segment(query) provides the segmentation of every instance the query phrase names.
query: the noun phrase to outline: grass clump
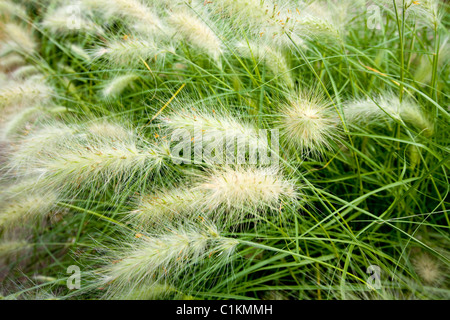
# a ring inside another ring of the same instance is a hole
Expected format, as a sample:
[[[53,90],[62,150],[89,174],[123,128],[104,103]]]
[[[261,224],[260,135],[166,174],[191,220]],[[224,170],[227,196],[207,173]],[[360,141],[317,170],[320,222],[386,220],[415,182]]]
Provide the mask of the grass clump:
[[[75,5],[69,0],[0,1],[0,295],[9,299],[449,299],[449,274],[449,131],[448,4],[444,1],[380,1],[368,7],[365,2],[320,0],[310,1],[237,0],[209,1],[80,0]],[[67,270],[75,266],[81,269],[81,289],[67,288]],[[380,279],[376,289],[369,274],[375,270]]]

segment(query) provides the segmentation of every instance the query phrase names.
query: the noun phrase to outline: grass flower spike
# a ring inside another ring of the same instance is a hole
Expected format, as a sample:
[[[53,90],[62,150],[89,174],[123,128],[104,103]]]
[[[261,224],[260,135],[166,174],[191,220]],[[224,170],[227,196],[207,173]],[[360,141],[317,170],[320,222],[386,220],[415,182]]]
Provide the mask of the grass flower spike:
[[[105,289],[108,295],[116,296],[128,295],[136,289],[134,280],[139,281],[140,285],[148,286],[169,280],[176,281],[178,276],[185,270],[186,271],[214,255],[226,260],[237,245],[237,241],[233,239],[222,237],[215,226],[206,222],[199,224],[192,224],[176,227],[167,227],[168,231],[156,236],[150,236],[142,235],[135,241],[111,256],[115,263],[109,263],[100,271],[103,275]]]
[[[112,185],[120,188],[124,182],[132,183],[134,177],[152,177],[164,169],[166,159],[159,146],[140,139],[136,133],[128,133],[126,129],[118,128],[111,124],[94,123],[90,127],[80,126],[56,126],[50,125],[44,130],[32,135],[27,136],[22,143],[18,143],[11,156],[9,166],[17,176],[38,176],[40,181],[54,189],[69,191],[79,190],[96,185],[96,189],[100,191]]]
[[[448,190],[450,114],[449,19],[444,13],[450,6],[446,0],[0,0],[0,299],[56,298],[65,300],[130,299],[250,300],[447,299],[450,295],[448,246],[450,219]],[[206,307],[189,309],[187,304],[176,313],[208,316]],[[236,314],[240,309],[228,304],[221,311]],[[256,304],[242,312],[264,314]],[[80,266],[81,286],[78,291],[78,273],[73,266]],[[42,290],[58,294],[47,296]]]
[[[288,63],[282,53],[275,48],[270,45],[266,44],[261,44],[254,42],[249,43],[238,43],[236,46],[238,53],[243,57],[254,60],[258,66],[260,61],[264,63],[272,73],[276,79],[281,79],[284,84],[289,88],[293,88],[294,82],[291,75],[290,70]]]
[[[33,36],[31,31],[26,29],[22,26],[18,24],[12,23],[7,23],[2,27],[3,31],[6,35],[7,38],[6,47],[8,47],[12,50],[25,55],[32,55],[37,48],[37,44],[35,39]]]
[[[188,43],[199,50],[204,52],[217,62],[220,62],[219,59],[223,51],[221,41],[206,23],[205,23],[197,17],[187,12],[175,12],[170,15],[169,20],[171,24],[174,28],[177,35],[181,36]]]
[[[401,103],[399,97],[392,94],[384,94],[374,98],[375,99],[362,99],[349,102],[344,108],[345,120],[351,124],[374,123],[379,123],[383,121],[391,122],[395,120],[401,120],[413,125],[421,130],[425,135],[429,136],[433,134],[434,130],[434,126],[430,121],[427,116],[419,105],[410,99],[404,99]]]
[[[82,0],[85,6],[100,13],[107,18],[116,17],[120,17],[124,18],[126,22],[136,30],[148,34],[152,34],[156,32],[162,32],[163,28],[162,23],[158,16],[146,5],[144,1],[138,0],[116,0],[112,2],[108,0]]]
[[[413,262],[414,267],[417,273],[426,284],[438,284],[442,280],[443,276],[442,272],[441,267],[437,261],[427,253],[421,253],[414,257]]]
[[[140,224],[147,225],[163,221],[170,220],[184,219],[194,213],[199,214],[197,204],[203,200],[204,194],[201,192],[191,190],[187,188],[175,188],[156,192],[155,194],[147,195],[140,197],[138,201],[138,206],[137,210],[131,212],[130,218]]]
[[[106,46],[94,50],[92,55],[94,60],[101,58],[108,62],[112,66],[134,67],[139,65],[143,65],[143,61],[148,61],[156,58],[161,59],[160,55],[164,53],[165,50],[160,48],[151,40],[129,39],[125,40],[122,39],[118,40],[113,40],[107,43]]]
[[[103,30],[97,25],[92,21],[86,18],[82,14],[81,9],[73,5],[69,5],[67,6],[63,6],[49,12],[45,17],[41,25],[46,29],[47,29],[53,34],[61,35],[65,35],[73,33],[86,32],[102,34]]]
[[[325,97],[318,95],[311,91],[309,92],[305,91],[292,98],[286,105],[281,108],[281,116],[279,122],[281,136],[291,148],[299,150],[301,154],[310,154],[314,156],[322,154],[326,149],[331,149],[339,135],[338,117]]]
[[[200,206],[218,217],[227,221],[241,221],[250,213],[257,216],[260,210],[273,209],[277,209],[281,203],[294,201],[299,196],[293,183],[285,179],[281,173],[275,168],[249,168],[239,167],[237,168],[227,167],[222,169],[215,169],[211,171],[209,175],[203,178],[193,190],[202,192],[204,196]]]
[[[181,111],[170,114],[166,117],[161,118],[161,125],[166,131],[168,136],[176,135],[181,132],[183,136],[182,144],[188,144],[196,152],[196,143],[202,145],[203,149],[202,151],[211,150],[211,156],[207,152],[203,152],[203,161],[206,163],[216,162],[223,163],[234,163],[242,161],[241,157],[248,153],[254,155],[257,151],[266,155],[276,156],[276,150],[272,150],[267,140],[255,126],[250,123],[238,120],[227,112],[215,111],[211,112],[195,109],[191,111]],[[186,140],[184,134],[189,134]],[[214,150],[219,153],[213,154]]]
[[[15,227],[23,226],[24,223],[28,223],[33,221],[37,221],[49,215],[56,204],[59,195],[52,193],[28,193],[30,194],[25,194],[20,198],[11,199],[7,203],[3,203],[0,216],[0,228],[8,229]]]
[[[40,77],[32,77],[24,81],[10,82],[5,86],[0,89],[0,108],[12,105],[17,105],[33,103],[34,104],[41,102],[44,102],[50,99],[54,92],[52,88],[48,85],[44,83]]]

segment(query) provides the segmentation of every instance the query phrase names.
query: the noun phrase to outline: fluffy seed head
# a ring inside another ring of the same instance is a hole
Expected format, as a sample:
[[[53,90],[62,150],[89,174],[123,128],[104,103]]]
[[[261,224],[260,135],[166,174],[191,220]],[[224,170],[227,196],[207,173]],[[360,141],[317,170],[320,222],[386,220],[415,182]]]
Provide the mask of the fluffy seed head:
[[[143,65],[142,60],[147,61],[158,57],[165,52],[152,41],[148,40],[129,39],[125,40],[121,39],[119,40],[114,40],[107,43],[105,47],[97,49],[93,52],[93,58],[96,59],[102,58],[114,66],[124,66],[129,67],[134,66]]]
[[[77,130],[70,126],[57,123],[44,125],[39,130],[35,130],[15,144],[11,154],[9,156],[9,160],[8,167],[16,174],[27,170],[29,164],[35,162],[37,155],[48,156],[46,155],[53,156],[56,150],[63,149],[70,137],[74,137]]]
[[[215,169],[194,188],[195,191],[200,191],[205,194],[203,201],[202,207],[210,211],[221,209],[230,213],[230,218],[237,217],[241,218],[250,212],[253,213],[258,210],[270,208],[275,208],[283,201],[293,201],[297,196],[294,185],[283,177],[276,168],[257,168],[251,167],[247,168],[241,167],[235,168],[228,167],[221,169]]]
[[[22,56],[19,55],[14,53],[12,53],[0,58],[0,70],[9,71],[13,69],[24,65],[25,61]]]
[[[222,237],[215,226],[206,222],[199,224],[190,223],[177,227],[167,227],[167,231],[154,236],[140,235],[134,243],[128,243],[128,247],[122,249],[112,255],[113,263],[109,262],[100,271],[104,276],[102,281],[106,286],[107,296],[128,295],[134,291],[138,282],[140,286],[150,286],[156,283],[164,283],[168,280],[175,281],[182,272],[196,266],[204,260],[213,257],[219,257],[223,260],[228,258],[238,244],[236,240]]]
[[[116,0],[112,2],[108,0],[83,0],[83,4],[87,7],[97,11],[107,18],[112,17],[121,17],[125,19],[125,22],[132,26],[136,31],[148,33],[154,33],[158,31],[160,32],[164,29],[162,23],[157,15],[144,3],[139,0]]]
[[[401,120],[411,124],[422,130],[425,135],[429,136],[433,134],[434,130],[434,126],[423,111],[419,105],[410,99],[404,99],[401,103],[399,97],[398,97],[390,93],[376,96],[374,99],[361,99],[349,102],[344,108],[344,113],[346,121],[351,124],[361,124],[369,122],[367,121],[378,123],[384,120],[384,121],[391,122],[395,120]]]
[[[26,108],[15,114],[6,122],[0,130],[0,136],[2,140],[6,140],[15,136],[27,123],[31,119],[35,120],[39,118],[40,115],[43,115],[43,108],[39,106],[33,107]]]
[[[325,98],[311,92],[303,92],[293,99],[281,109],[281,118],[279,121],[281,135],[292,148],[299,148],[302,153],[311,153],[313,156],[318,155],[327,149],[331,149],[333,142],[339,135],[339,131],[337,117],[325,99]]]
[[[302,9],[297,10],[293,18],[295,21],[293,28],[294,32],[304,37],[312,39],[316,38],[339,39],[343,30],[346,20],[349,2],[345,1],[335,3],[329,2],[315,2],[307,5],[303,5]]]
[[[185,11],[173,12],[169,17],[170,24],[175,28],[177,35],[182,37],[187,42],[194,47],[205,52],[209,56],[216,61],[219,61],[219,58],[223,51],[222,48],[222,44],[220,40],[211,29],[210,27],[197,17]]]
[[[10,1],[4,0],[0,1],[0,18],[6,17],[9,18],[13,16],[21,18],[26,18],[27,16],[25,9],[25,8],[18,4]]]
[[[31,76],[39,74],[40,72],[35,66],[31,65],[27,65],[18,68],[11,73],[11,77],[16,80],[22,80],[27,78]]]
[[[51,209],[55,206],[58,198],[57,194],[51,193],[42,194],[38,193],[33,193],[29,194],[24,194],[22,197],[11,200],[3,204],[0,216],[0,228],[6,229],[18,226],[31,221],[35,221],[46,216],[51,213]]]
[[[425,283],[430,284],[438,284],[442,277],[442,272],[438,262],[427,253],[420,253],[413,259],[413,264],[418,275],[422,278]]]
[[[113,98],[118,96],[133,82],[139,78],[139,76],[135,74],[126,74],[117,77],[110,81],[106,83],[104,88],[102,91],[102,96],[105,98]]]
[[[128,141],[136,139],[136,135],[134,131],[130,129],[123,125],[116,123],[104,121],[97,121],[87,125],[86,129],[89,134],[89,138],[100,143],[107,141],[111,142],[118,141]]]
[[[239,157],[248,150],[249,154],[263,153],[272,155],[277,150],[272,150],[269,145],[266,137],[252,124],[244,121],[240,121],[229,113],[216,111],[212,112],[196,110],[189,111],[181,110],[171,114],[166,118],[161,118],[162,121],[161,125],[167,132],[167,136],[173,136],[179,133],[188,134],[187,138],[183,136],[182,144],[189,144],[195,150],[196,145],[202,144],[203,151],[203,161],[207,163],[212,162],[221,162],[237,160],[241,162],[241,159],[234,159],[236,151]],[[216,155],[208,155],[206,151],[221,148],[222,154]]]
[[[273,1],[265,0],[261,1],[261,0],[223,0],[219,1],[213,1],[211,4],[216,12],[224,16],[231,18],[236,26],[257,27],[267,23],[268,19],[273,12],[274,6]]]
[[[0,258],[7,258],[25,250],[27,250],[31,245],[26,241],[12,241],[10,240],[6,241],[5,240],[0,242]]]
[[[77,57],[81,58],[86,62],[90,62],[92,58],[83,48],[75,44],[69,44],[68,46],[72,53],[74,53]]]

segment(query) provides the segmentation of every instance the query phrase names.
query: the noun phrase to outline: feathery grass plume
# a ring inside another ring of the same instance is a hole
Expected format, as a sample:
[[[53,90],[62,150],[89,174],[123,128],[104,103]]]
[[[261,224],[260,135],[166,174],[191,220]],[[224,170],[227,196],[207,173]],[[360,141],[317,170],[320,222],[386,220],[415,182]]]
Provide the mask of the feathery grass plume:
[[[32,55],[35,51],[37,47],[37,43],[32,34],[31,30],[27,30],[22,26],[18,24],[12,23],[7,23],[0,29],[5,33],[7,41],[6,42],[7,47],[16,52],[26,55]]]
[[[139,79],[139,76],[135,74],[126,74],[124,75],[118,76],[112,80],[108,81],[105,85],[102,91],[102,94],[103,98],[114,98],[118,96],[130,85],[136,80]]]
[[[44,286],[37,285],[35,281],[33,281],[36,276],[30,277],[23,275],[20,281],[13,279],[13,283],[10,283],[10,288],[5,287],[3,292],[0,291],[0,295],[0,299],[9,300],[58,300],[57,295],[52,292],[47,286],[43,287]],[[47,277],[48,281],[52,277]],[[2,298],[1,294],[6,294]]]
[[[52,210],[55,206],[58,200],[58,194],[49,192],[44,193],[36,192],[32,192],[30,193],[20,194],[20,198],[18,195],[6,201],[3,199],[0,212],[0,228],[7,229],[22,225],[33,221],[37,221],[51,214]]]
[[[414,74],[414,81],[424,84],[430,84],[432,76],[433,64],[432,58],[425,54],[421,54],[417,62],[417,68]],[[448,61],[448,57],[450,54],[450,43],[449,41],[450,37],[447,36],[441,40],[441,43],[439,44],[439,48],[437,65],[438,69],[444,69]]]
[[[30,248],[31,244],[26,241],[22,240],[23,241],[11,240],[3,240],[1,241],[0,242],[0,258],[7,258],[11,256],[13,256],[26,250]]]
[[[301,8],[295,10],[296,14],[293,18],[295,22],[292,28],[297,35],[302,38],[317,39],[315,38],[321,39],[325,38],[330,39],[340,39],[346,22],[347,22],[347,14],[349,10],[350,1],[341,1],[334,3],[329,1],[323,2],[315,2],[308,4],[302,4]]]
[[[138,288],[143,286],[150,288],[153,284],[158,286],[162,283],[171,283],[176,282],[181,274],[199,265],[207,259],[215,258],[223,261],[227,261],[239,243],[236,239],[222,237],[214,225],[205,220],[200,223],[188,223],[178,226],[167,226],[165,232],[161,232],[153,236],[141,235],[132,241],[121,242],[126,246],[111,254],[111,258],[98,272],[103,276],[99,281],[106,292],[105,296],[112,298],[119,296],[130,296]]]
[[[429,136],[433,135],[434,131],[434,124],[430,120],[426,114],[424,113],[422,108],[412,100],[405,99],[400,105],[400,115],[402,120],[413,125],[417,128],[423,131],[424,136]]]
[[[125,125],[120,124],[112,122],[98,120],[94,122],[87,125],[86,130],[90,134],[90,138],[99,143],[106,141],[114,142],[115,141],[121,141],[136,140],[136,133]]]
[[[295,17],[295,10],[284,8],[273,15],[269,21],[261,26],[258,33],[259,38],[265,42],[271,47],[283,49],[284,48],[295,51],[296,46],[302,49],[308,49],[303,38],[305,37],[297,28]]]
[[[397,8],[397,13],[400,18],[403,14],[403,10],[407,19],[410,15],[414,15],[414,19],[422,25],[433,27],[437,27],[440,23],[441,19],[444,14],[440,7],[440,0],[423,0],[419,1],[411,0],[383,0],[382,3],[395,14],[395,8]]]
[[[135,67],[143,64],[142,60],[147,61],[153,59],[159,59],[168,51],[167,48],[159,46],[152,40],[143,40],[131,38],[125,40],[123,39],[113,40],[109,42],[104,46],[93,51],[93,59],[97,59],[101,58],[107,61],[110,65],[115,66]]]
[[[0,135],[1,139],[6,140],[16,140],[22,137],[22,135],[26,135],[43,121],[47,119],[51,119],[55,116],[66,112],[67,111],[66,107],[58,106],[44,107],[39,105],[32,107],[20,108],[10,115],[10,117],[7,117],[2,129],[0,129]]]
[[[178,111],[170,114],[167,117],[161,118],[161,127],[167,131],[167,135],[172,137],[173,141],[181,137],[183,139],[178,143],[183,146],[183,153],[187,145],[189,150],[193,149],[195,157],[194,161],[202,160],[206,163],[244,162],[248,150],[249,157],[255,156],[258,151],[261,164],[264,160],[262,155],[276,156],[277,150],[272,150],[265,135],[249,122],[241,121],[225,111],[216,110],[212,111],[194,109],[189,111],[183,110]],[[187,158],[189,155],[183,154],[183,158]],[[202,147],[202,150],[198,150],[198,146]],[[207,151],[211,151],[209,155]]]
[[[85,142],[89,141],[95,145],[120,141],[127,141],[135,139],[135,133],[121,125],[104,121],[96,121],[85,126],[81,125],[72,125],[56,122],[42,123],[39,129],[29,132],[27,136],[18,141],[14,144],[14,148],[10,156],[9,167],[13,170],[23,171],[31,163],[35,162],[37,155],[44,157],[56,157],[58,152],[68,149],[76,142]],[[60,109],[60,107],[55,107],[46,110],[52,112],[56,109]]]
[[[8,18],[9,20],[11,17],[26,18],[27,14],[25,9],[22,5],[6,0],[2,0],[0,3],[0,19]]]
[[[416,272],[425,283],[429,285],[438,285],[443,278],[443,274],[440,266],[437,260],[432,257],[428,254],[424,252],[421,252],[414,257],[412,261],[414,268]]]
[[[313,157],[321,154],[326,150],[332,148],[334,143],[339,136],[338,117],[336,113],[331,106],[329,101],[322,95],[317,92],[311,90],[309,91],[302,91],[295,96],[291,98],[289,102],[281,108],[280,119],[277,121],[280,128],[280,133],[288,145],[294,149],[299,148],[302,154],[310,153]]]
[[[114,183],[116,188],[121,188],[125,186],[124,182],[131,182],[131,179],[149,177],[159,173],[166,165],[166,156],[160,152],[159,146],[142,139],[136,134],[120,139],[109,137],[105,137],[104,133],[97,135],[87,134],[86,129],[81,126],[77,135],[65,135],[63,140],[60,136],[56,142],[54,137],[50,137],[50,141],[54,141],[52,145],[45,147],[43,151],[33,156],[27,147],[31,147],[33,151],[37,147],[29,142],[32,137],[27,137],[27,143],[19,146],[11,157],[10,166],[20,166],[22,172],[16,174],[38,175],[43,182],[51,186],[66,189],[83,187],[96,188],[100,191]],[[48,131],[38,138],[48,138]],[[59,127],[55,127],[57,131],[62,129]]]
[[[32,77],[24,81],[13,81],[9,83],[5,86],[0,89],[0,108],[10,105],[19,104],[35,104],[40,102],[44,102],[50,99],[53,93],[53,89],[48,85],[42,81],[42,77]]]
[[[219,59],[223,52],[221,39],[220,40],[209,26],[199,18],[186,11],[172,12],[168,18],[170,25],[174,27],[176,36],[180,36],[185,41],[194,47],[201,51],[203,51],[218,63],[221,63]]]
[[[9,71],[16,68],[24,65],[25,61],[23,57],[17,54],[13,53],[9,54],[4,57],[0,57],[0,70]]]
[[[35,120],[41,115],[43,114],[44,108],[40,106],[35,106],[37,107],[32,107],[26,108],[15,114],[4,124],[0,130],[0,139],[6,140],[12,137],[19,132],[27,122],[32,118]]]
[[[399,97],[391,93],[387,93],[379,95],[373,99],[358,99],[347,103],[343,109],[346,121],[351,124],[378,123],[385,121],[391,122],[395,120],[407,122],[422,130],[426,136],[431,136],[434,131],[434,125],[428,118],[420,106],[411,99],[404,99],[401,103]]]
[[[103,185],[107,185],[116,178],[123,182],[135,176],[139,176],[146,175],[151,176],[154,172],[159,172],[164,163],[163,157],[159,154],[157,149],[150,145],[145,148],[140,148],[136,145],[132,143],[111,143],[96,147],[90,147],[89,145],[77,144],[71,147],[74,149],[61,153],[59,157],[41,161],[42,166],[38,163],[38,170],[42,169],[46,171],[45,178],[58,184],[63,185],[75,183],[75,185],[85,183],[89,184],[98,181]]]
[[[116,18],[121,17],[137,31],[148,34],[153,34],[157,32],[161,33],[164,32],[164,27],[159,17],[143,2],[139,0],[117,0],[113,1],[107,0],[83,0],[83,4],[88,8],[92,9],[102,14],[106,18]]]
[[[116,300],[157,300],[166,299],[174,295],[173,299],[181,295],[176,288],[166,283],[153,283],[151,284],[137,287],[130,291],[126,292],[123,294],[119,293],[119,292],[109,298]],[[182,295],[180,299],[185,299]]]
[[[92,59],[88,52],[87,52],[81,47],[75,44],[70,43],[69,45],[68,43],[68,47],[72,53],[74,53],[77,57],[81,58],[86,62],[90,62]]]
[[[293,47],[293,42],[297,45],[303,46],[305,41],[295,32],[293,27],[295,21],[294,16],[295,10],[291,9],[289,3],[278,4],[268,0],[245,0],[241,1],[235,0],[225,0],[221,1],[213,1],[208,5],[212,6],[212,11],[221,16],[229,18],[234,28],[242,28],[253,36],[264,40],[270,48],[275,48]],[[286,35],[289,34],[290,38]]]
[[[66,5],[49,11],[45,16],[41,24],[43,28],[49,30],[52,34],[61,35],[69,35],[75,33],[91,33],[102,34],[103,32],[102,28],[87,18],[83,16],[81,7],[74,5]]]
[[[36,156],[53,156],[57,150],[62,150],[69,145],[68,141],[75,138],[77,133],[77,128],[71,127],[71,126],[59,123],[50,123],[52,124],[43,125],[40,129],[32,131],[25,137],[15,143],[9,157],[8,167],[16,174],[27,170],[30,163],[36,161]]]
[[[203,193],[186,188],[181,187],[177,188],[158,191],[154,194],[150,194],[139,197],[137,200],[138,205],[136,210],[132,211],[127,218],[140,224],[146,226],[151,224],[169,220],[173,220],[179,218],[183,219],[193,213],[198,211],[197,204],[201,201],[204,195]]]
[[[212,1],[211,5],[214,9],[214,11],[221,15],[232,19],[235,25],[241,27],[250,27],[257,28],[267,23],[268,19],[273,13],[275,6],[273,2],[268,0],[222,0],[220,1]]]
[[[256,216],[260,210],[275,209],[279,207],[280,203],[294,201],[299,196],[293,183],[284,177],[278,168],[272,167],[225,167],[211,170],[208,176],[202,178],[202,180],[193,190],[205,194],[198,207],[214,213],[220,220],[240,222],[250,213]],[[226,216],[222,215],[225,210]]]
[[[288,88],[293,88],[294,84],[288,63],[282,53],[275,48],[267,44],[260,43],[256,42],[238,42],[235,46],[239,54],[245,58],[254,60],[259,64],[260,61],[263,61],[276,78],[280,79]]]
[[[39,69],[35,66],[31,65],[27,65],[20,67],[15,70],[12,72],[11,73],[11,77],[16,80],[22,80],[34,75],[40,74],[40,73]]]

